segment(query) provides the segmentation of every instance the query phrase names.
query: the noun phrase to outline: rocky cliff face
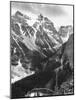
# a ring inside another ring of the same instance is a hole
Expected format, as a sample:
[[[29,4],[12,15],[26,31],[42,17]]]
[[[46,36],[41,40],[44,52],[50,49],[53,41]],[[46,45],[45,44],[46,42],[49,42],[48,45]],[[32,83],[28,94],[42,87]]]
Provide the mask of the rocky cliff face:
[[[63,48],[64,43],[68,42],[67,43],[64,55],[67,53],[68,58],[71,63],[72,67],[73,65],[73,56],[70,55],[71,54],[73,53],[73,49],[71,48],[72,50],[68,52],[69,45],[73,46],[73,43],[69,41],[73,41],[73,39],[69,39],[72,37],[70,35],[73,33],[72,26],[61,26],[58,32],[54,27],[54,23],[51,20],[44,16],[40,14],[36,20],[33,25],[31,25],[27,22],[30,21],[31,21],[31,17],[28,16],[21,13],[21,12],[18,11],[14,14],[16,15],[11,16],[11,68],[12,66],[11,71],[12,71],[11,76],[13,79],[17,76],[16,80],[14,81],[17,81],[17,78],[20,79],[29,75],[37,72],[43,71],[43,69],[45,70],[47,66],[46,66],[48,61],[50,62],[49,58],[50,59],[54,59],[56,61],[59,55],[63,53],[62,52],[61,48]],[[72,57],[70,58],[69,56],[70,56]],[[49,65],[50,67],[50,64]]]

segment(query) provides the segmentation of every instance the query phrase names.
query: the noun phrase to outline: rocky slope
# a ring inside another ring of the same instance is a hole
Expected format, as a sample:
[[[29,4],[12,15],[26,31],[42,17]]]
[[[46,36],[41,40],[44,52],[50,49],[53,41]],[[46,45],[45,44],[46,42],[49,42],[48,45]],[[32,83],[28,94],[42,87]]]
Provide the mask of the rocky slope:
[[[37,72],[40,72],[46,69],[46,66],[49,59],[54,59],[56,61],[58,57],[57,55],[58,55],[62,54],[62,50],[64,43],[66,43],[68,41],[71,41],[69,37],[73,32],[72,26],[61,26],[58,32],[54,27],[54,23],[51,20],[44,16],[40,14],[36,20],[33,25],[31,25],[27,22],[30,21],[31,21],[31,17],[28,16],[21,13],[21,12],[18,11],[14,14],[16,15],[11,16],[11,76],[13,80],[12,82],[14,82],[23,78],[24,77],[28,76]],[[73,66],[73,60],[72,62],[73,56],[69,57],[69,51],[68,54],[67,54],[72,66]],[[67,44],[66,48],[66,52],[65,55],[67,53],[67,49],[69,44],[72,44],[69,42]],[[73,48],[71,52],[73,53]],[[73,39],[72,40],[73,42]]]

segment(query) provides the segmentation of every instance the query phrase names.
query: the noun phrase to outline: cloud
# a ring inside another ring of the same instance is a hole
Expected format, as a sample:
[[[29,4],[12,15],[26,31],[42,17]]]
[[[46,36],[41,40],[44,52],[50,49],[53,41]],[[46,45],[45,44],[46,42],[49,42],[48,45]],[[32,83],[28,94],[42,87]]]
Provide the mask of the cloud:
[[[50,14],[52,16],[56,16],[65,14],[67,13],[63,10],[65,9],[62,9],[62,7],[58,5],[52,5],[46,4],[42,4],[28,3],[14,2],[12,2],[12,8],[14,8],[26,11],[31,12],[35,14],[41,13],[44,14],[48,14],[49,15]]]
[[[45,5],[43,9],[43,11],[47,14],[51,15],[52,16],[59,16],[66,15],[66,13],[63,8],[64,7],[62,7],[58,5],[48,5],[50,6],[46,5]]]
[[[58,5],[54,5],[44,4],[33,4],[31,5],[32,9],[33,11],[34,9],[34,12],[38,13],[47,14],[53,16],[66,15],[66,11],[64,11],[63,6]]]
[[[25,11],[32,12],[33,10],[30,3],[26,3],[16,2],[12,2],[11,5],[12,9],[16,9]]]

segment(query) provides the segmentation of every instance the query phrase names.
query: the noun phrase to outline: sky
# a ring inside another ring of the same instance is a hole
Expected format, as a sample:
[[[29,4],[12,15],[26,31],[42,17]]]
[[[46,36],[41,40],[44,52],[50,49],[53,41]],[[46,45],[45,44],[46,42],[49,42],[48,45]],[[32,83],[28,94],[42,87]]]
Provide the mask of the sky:
[[[32,3],[28,3],[24,2],[26,3],[16,2],[12,2],[11,5],[11,14],[13,15],[16,11],[20,11],[25,14],[26,14],[31,17],[32,17],[33,21],[35,21],[35,20],[40,13],[44,16],[48,17],[54,24],[54,26],[58,29],[60,26],[73,25],[73,6],[61,5],[46,4],[42,4]]]

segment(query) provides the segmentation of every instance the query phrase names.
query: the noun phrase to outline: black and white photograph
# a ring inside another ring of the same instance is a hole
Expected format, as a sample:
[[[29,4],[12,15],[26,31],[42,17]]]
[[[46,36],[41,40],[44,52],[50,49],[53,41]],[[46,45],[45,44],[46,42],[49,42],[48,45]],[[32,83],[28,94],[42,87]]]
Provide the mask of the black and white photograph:
[[[70,4],[62,4],[33,2],[32,2],[10,1],[10,5],[10,89],[11,99],[28,98],[48,97],[60,96],[73,95],[74,95],[74,5]]]

